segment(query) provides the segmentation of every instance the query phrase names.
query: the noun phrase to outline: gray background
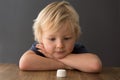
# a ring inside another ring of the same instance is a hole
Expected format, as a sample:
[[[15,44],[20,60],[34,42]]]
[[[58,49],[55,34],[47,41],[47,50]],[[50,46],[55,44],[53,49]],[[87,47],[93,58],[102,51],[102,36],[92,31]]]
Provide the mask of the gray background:
[[[120,66],[120,51],[119,53],[120,47],[120,36],[119,38],[120,30],[119,32],[120,26],[120,1],[118,0],[68,0],[74,7],[76,9],[80,16],[80,24],[82,28],[83,33],[81,38],[81,42],[85,43],[84,44],[90,51],[95,53],[98,54],[101,59],[103,63],[103,66]],[[20,56],[28,49],[29,49],[34,40],[33,38],[32,27],[33,21],[36,17],[41,9],[51,2],[55,1],[57,0],[0,0],[0,63],[14,63],[18,64]]]

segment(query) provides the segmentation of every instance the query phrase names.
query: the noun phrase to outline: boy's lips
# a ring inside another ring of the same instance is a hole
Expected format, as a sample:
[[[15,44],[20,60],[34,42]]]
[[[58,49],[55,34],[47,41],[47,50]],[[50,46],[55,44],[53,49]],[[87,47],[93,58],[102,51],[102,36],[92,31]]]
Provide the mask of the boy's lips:
[[[61,53],[65,53],[65,51],[56,51],[56,53],[63,54]]]

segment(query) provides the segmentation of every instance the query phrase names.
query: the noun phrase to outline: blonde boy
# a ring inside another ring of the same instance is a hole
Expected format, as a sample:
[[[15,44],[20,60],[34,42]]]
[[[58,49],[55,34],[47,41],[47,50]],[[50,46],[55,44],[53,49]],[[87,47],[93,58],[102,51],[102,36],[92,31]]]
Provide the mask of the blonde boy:
[[[76,42],[79,37],[81,33],[81,30],[79,24],[79,16],[73,7],[66,1],[62,1],[60,2],[54,2],[45,7],[39,14],[37,18],[35,20],[33,27],[35,39],[35,42],[30,49],[31,50],[26,51],[21,58],[19,64],[19,68],[22,70],[55,70],[60,68],[69,69],[75,69],[86,72],[100,72],[102,65],[100,60],[98,56],[92,53],[89,53],[84,46],[80,43],[79,44],[77,43]]]

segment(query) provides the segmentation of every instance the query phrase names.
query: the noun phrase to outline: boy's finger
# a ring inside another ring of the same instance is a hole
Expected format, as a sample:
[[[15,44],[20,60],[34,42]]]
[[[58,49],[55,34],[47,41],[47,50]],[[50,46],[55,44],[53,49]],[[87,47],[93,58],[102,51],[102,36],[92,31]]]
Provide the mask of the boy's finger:
[[[42,50],[37,50],[40,52],[44,54],[46,53]]]

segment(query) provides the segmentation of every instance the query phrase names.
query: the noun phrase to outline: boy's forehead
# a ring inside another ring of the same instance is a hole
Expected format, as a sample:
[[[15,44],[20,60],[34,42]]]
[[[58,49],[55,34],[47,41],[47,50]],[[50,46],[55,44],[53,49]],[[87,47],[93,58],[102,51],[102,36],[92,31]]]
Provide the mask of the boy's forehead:
[[[55,24],[55,25],[52,23],[51,23],[44,25],[44,27],[42,29],[43,33],[48,34],[57,34],[58,33],[68,35],[74,34],[74,29],[72,25],[67,21],[65,22],[60,23],[62,24]]]
[[[52,23],[48,23],[42,26],[45,26],[42,28],[44,32],[45,31],[50,31],[50,30],[54,32],[54,31],[58,31],[57,32],[61,30],[64,31],[73,31],[74,27],[73,29],[73,25],[70,25],[72,24],[68,21],[67,21],[60,23],[56,24],[51,22]]]
[[[57,31],[49,30],[43,31],[43,35],[50,36],[54,36],[58,35],[63,36],[72,36],[74,33],[69,30],[65,29],[61,29]]]
[[[62,29],[58,31],[46,30],[48,31],[43,31],[43,34],[52,35],[60,34],[63,35],[69,35],[73,34],[71,31],[67,30],[62,30]]]

